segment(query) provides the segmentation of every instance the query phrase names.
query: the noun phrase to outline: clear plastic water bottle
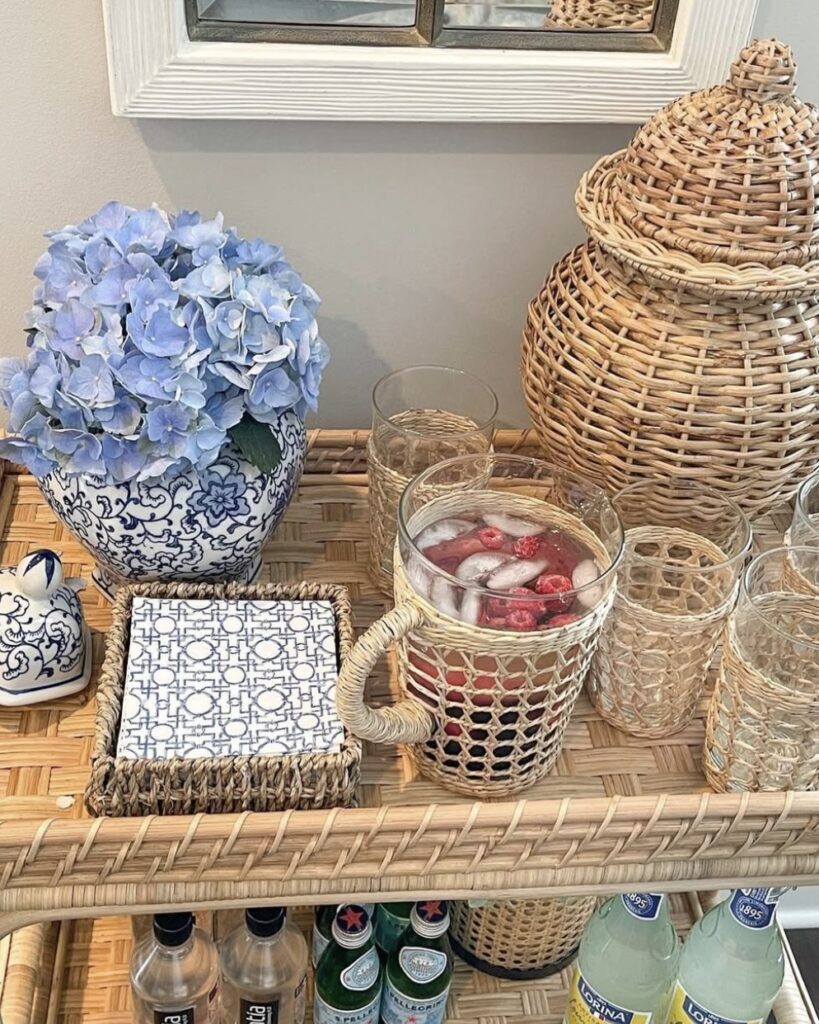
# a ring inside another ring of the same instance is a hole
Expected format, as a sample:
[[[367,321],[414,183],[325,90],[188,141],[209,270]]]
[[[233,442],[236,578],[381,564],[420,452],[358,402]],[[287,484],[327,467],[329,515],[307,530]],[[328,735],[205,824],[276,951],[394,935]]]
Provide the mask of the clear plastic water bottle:
[[[766,1020],[784,978],[784,951],[775,919],[776,905],[788,887],[736,889],[728,900],[711,909],[693,927],[683,947],[669,1018],[675,1024],[721,1024],[725,1021],[759,1023]]]
[[[206,933],[194,927],[193,914],[183,912],[155,915],[152,930],[135,948],[131,957],[130,976],[133,995],[135,1021],[139,1024],[217,1024],[219,1015],[218,983],[219,979],[218,957],[214,943]]]
[[[220,945],[220,959],[223,979],[222,1000],[224,1024],[304,1024],[308,958],[308,946],[299,929],[288,921],[284,907],[247,909],[243,921],[227,935]]]
[[[583,935],[571,985],[564,1024],[591,1024],[596,1021],[614,1024],[663,1024],[676,977],[679,955],[679,941],[670,917],[667,896],[658,893],[630,892],[608,899],[593,915]]]

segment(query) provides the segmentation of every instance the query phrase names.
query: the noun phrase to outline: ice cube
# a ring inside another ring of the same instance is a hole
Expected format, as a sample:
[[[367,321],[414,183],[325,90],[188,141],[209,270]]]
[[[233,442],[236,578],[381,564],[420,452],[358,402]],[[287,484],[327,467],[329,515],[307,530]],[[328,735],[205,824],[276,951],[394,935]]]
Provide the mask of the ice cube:
[[[481,580],[489,574],[510,560],[510,556],[500,552],[484,551],[469,555],[462,561],[456,570],[455,574],[459,579],[472,582]]]
[[[496,528],[513,537],[519,537],[537,535],[543,531],[543,527],[525,520],[499,513],[487,513],[483,515],[484,523],[490,526]]]
[[[433,605],[442,613],[456,619],[460,618],[457,595],[455,586],[440,576],[436,576],[432,583],[430,593],[430,599]]]
[[[587,608],[592,608],[598,604],[603,595],[603,586],[593,587],[587,586],[599,577],[600,571],[595,561],[590,558],[586,558],[577,565],[572,574],[572,583],[574,588],[578,590],[577,599],[580,604]],[[579,588],[587,588],[582,590]]]
[[[465,533],[474,528],[475,523],[464,519],[448,518],[432,524],[421,531],[414,539],[414,543],[419,550],[424,551],[428,548],[446,541],[451,540]]]
[[[494,590],[507,590],[525,585],[540,575],[549,563],[541,558],[537,560],[514,560],[500,567],[490,574],[486,582],[488,588]]]

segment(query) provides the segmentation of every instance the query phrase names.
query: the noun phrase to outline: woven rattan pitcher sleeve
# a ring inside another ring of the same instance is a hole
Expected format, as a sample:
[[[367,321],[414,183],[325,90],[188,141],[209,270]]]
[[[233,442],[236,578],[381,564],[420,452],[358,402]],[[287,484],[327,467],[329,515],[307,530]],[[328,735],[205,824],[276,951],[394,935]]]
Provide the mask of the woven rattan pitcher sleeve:
[[[337,706],[340,717],[351,733],[359,738],[379,743],[414,743],[428,740],[432,734],[433,721],[427,709],[420,702],[408,697],[389,707],[371,708],[365,703],[364,691],[367,678],[378,660],[394,643],[425,622],[424,612],[415,605],[403,605],[393,609],[376,622],[361,636],[341,668],[337,689]]]

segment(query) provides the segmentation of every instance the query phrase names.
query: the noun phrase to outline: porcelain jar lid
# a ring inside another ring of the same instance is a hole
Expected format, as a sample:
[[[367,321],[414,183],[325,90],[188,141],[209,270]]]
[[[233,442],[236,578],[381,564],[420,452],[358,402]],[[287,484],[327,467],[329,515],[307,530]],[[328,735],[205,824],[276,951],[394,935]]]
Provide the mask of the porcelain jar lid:
[[[664,279],[718,291],[791,295],[819,291],[819,109],[794,95],[796,65],[790,47],[774,39],[754,41],[739,54],[725,84],[691,93],[671,102],[639,128],[626,149],[603,159],[582,179],[577,195],[578,211],[591,234],[611,253]]]

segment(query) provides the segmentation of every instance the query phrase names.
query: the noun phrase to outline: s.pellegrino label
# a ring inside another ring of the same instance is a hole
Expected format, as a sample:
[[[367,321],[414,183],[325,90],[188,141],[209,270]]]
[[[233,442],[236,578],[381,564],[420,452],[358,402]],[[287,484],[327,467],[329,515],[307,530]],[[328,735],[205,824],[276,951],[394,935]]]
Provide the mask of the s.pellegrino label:
[[[675,987],[668,1019],[670,1024],[764,1024],[761,1018],[750,1021],[738,1021],[713,1013],[690,997],[682,985],[678,982]]]
[[[398,956],[400,966],[409,979],[418,984],[427,984],[438,978],[447,969],[448,963],[447,956],[443,951],[423,947],[405,946],[400,949]]]
[[[381,1001],[381,994],[379,990],[370,1002],[360,1009],[350,1010],[341,1009],[331,1006],[316,992],[314,999],[313,1018],[314,1024],[377,1024],[378,1020]]]
[[[749,928],[758,929],[768,927],[773,921],[776,907],[782,895],[787,891],[787,887],[777,887],[775,888],[757,888],[736,890],[731,896],[729,905],[732,916],[741,924]]]
[[[398,990],[388,977],[383,995],[381,1009],[381,1018],[384,1024],[443,1024],[449,990],[449,984],[439,995],[426,999],[409,997]]]
[[[340,978],[342,986],[351,991],[367,991],[376,981],[380,968],[380,961],[376,950],[372,945],[366,952],[341,972]]]
[[[194,1024],[194,1007],[172,1010],[155,1010],[153,1014],[154,1024]]]
[[[664,894],[643,892],[628,892],[621,895],[623,904],[629,913],[642,920],[657,920],[664,898]]]
[[[280,1002],[278,998],[267,1000],[247,1000],[243,998],[240,1001],[239,1024],[278,1024]]]
[[[604,998],[584,978],[578,966],[575,967],[570,989],[566,1015],[564,1019],[565,1024],[598,1024],[603,1021],[607,1024],[649,1024],[652,1014],[620,1006]]]

